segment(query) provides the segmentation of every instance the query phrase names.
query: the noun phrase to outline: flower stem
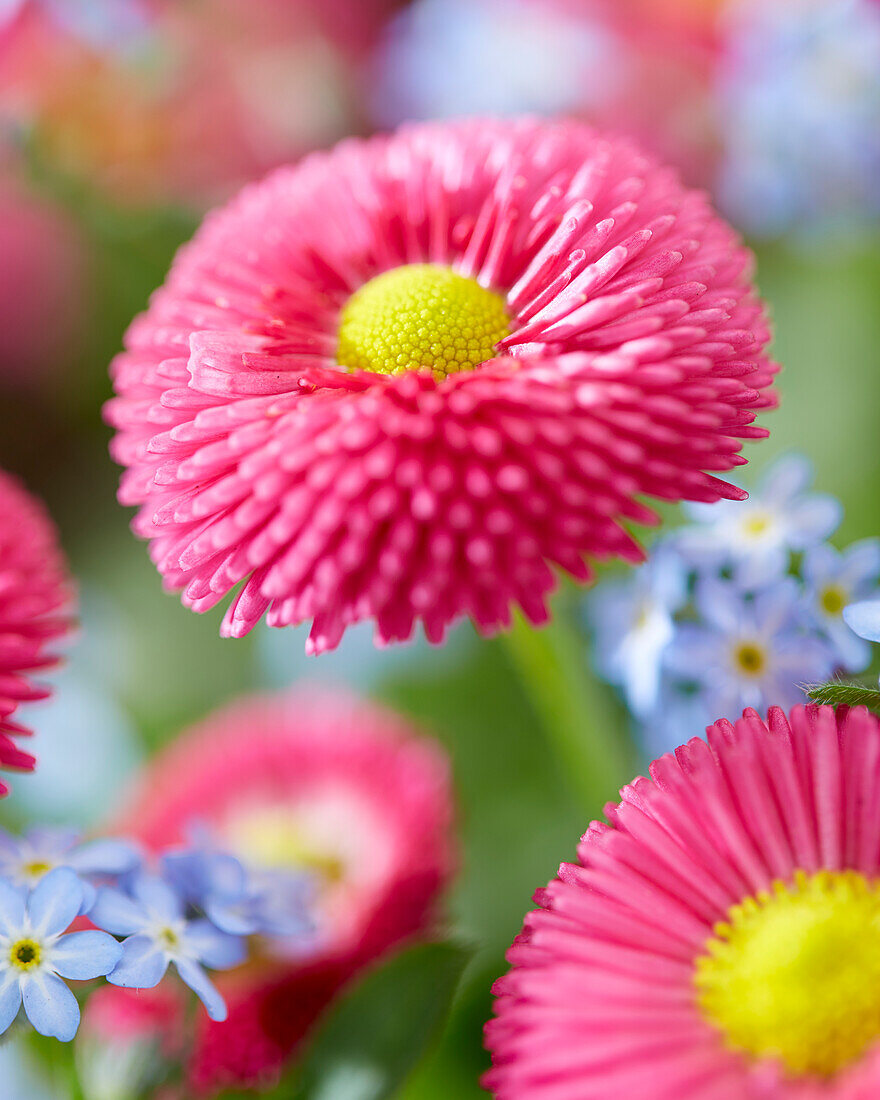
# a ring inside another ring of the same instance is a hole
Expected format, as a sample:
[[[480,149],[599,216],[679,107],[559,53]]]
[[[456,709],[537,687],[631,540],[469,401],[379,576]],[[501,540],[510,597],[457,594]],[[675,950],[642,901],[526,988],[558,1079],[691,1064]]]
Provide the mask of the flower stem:
[[[598,813],[606,801],[614,797],[622,785],[632,778],[638,766],[637,757],[605,690],[595,679],[588,665],[586,649],[564,613],[565,609],[559,606],[550,624],[534,629],[517,614],[512,630],[504,635],[509,654],[520,675],[521,681],[552,745],[579,805],[589,813]]]

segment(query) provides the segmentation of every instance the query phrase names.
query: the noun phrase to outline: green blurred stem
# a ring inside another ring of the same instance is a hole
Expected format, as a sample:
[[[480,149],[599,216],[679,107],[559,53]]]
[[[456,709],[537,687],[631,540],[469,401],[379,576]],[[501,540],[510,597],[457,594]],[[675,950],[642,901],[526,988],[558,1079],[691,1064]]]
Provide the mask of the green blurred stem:
[[[533,628],[517,614],[512,630],[503,635],[511,658],[519,673],[522,684],[541,722],[580,807],[590,814],[598,813],[607,801],[615,797],[621,786],[633,777],[636,767],[636,757],[619,716],[611,705],[607,692],[593,677],[588,664],[587,648],[564,614],[564,608],[558,607],[551,622],[540,628]]]

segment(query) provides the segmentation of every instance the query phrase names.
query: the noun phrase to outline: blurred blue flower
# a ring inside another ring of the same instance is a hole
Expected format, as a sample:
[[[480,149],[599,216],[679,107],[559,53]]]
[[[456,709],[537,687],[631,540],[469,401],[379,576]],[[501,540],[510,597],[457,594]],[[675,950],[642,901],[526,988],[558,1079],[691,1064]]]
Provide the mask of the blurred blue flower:
[[[247,868],[232,855],[212,847],[205,836],[198,846],[170,852],[163,855],[162,864],[166,879],[176,887],[184,900],[202,909],[210,921],[222,931],[233,935],[308,936],[314,929],[311,910],[314,899],[314,883],[309,875],[287,872]]]
[[[773,577],[782,577],[789,571],[791,552],[805,550],[822,542],[839,526],[843,511],[838,500],[830,495],[807,492],[813,481],[812,465],[804,456],[791,454],[781,457],[768,468],[747,501],[722,501],[712,504],[693,504],[686,507],[686,512],[696,523],[678,531],[674,538],[682,554],[696,567],[730,568],[743,585],[765,584]]]
[[[736,719],[747,706],[763,711],[773,704],[788,707],[805,700],[803,686],[842,672],[863,669],[871,656],[867,645],[852,632],[847,604],[880,593],[880,539],[865,539],[840,552],[825,541],[841,520],[841,506],[834,497],[810,492],[812,468],[804,457],[790,454],[770,465],[749,501],[688,506],[691,523],[658,539],[647,563],[620,581],[606,582],[587,595],[586,614],[595,640],[594,660],[600,675],[619,688],[638,725],[641,740],[654,756],[702,732],[718,718]],[[880,616],[872,622],[880,641]]]
[[[870,647],[846,619],[844,611],[847,605],[878,593],[878,582],[880,578],[880,539],[870,538],[855,543],[842,552],[826,544],[812,548],[804,557],[803,574],[807,589],[807,597],[835,652],[835,665],[848,672],[861,672],[869,665],[871,657]]]
[[[708,579],[701,582],[696,593],[697,622],[682,622],[665,654],[665,666],[676,679],[693,678],[700,686],[700,693],[713,721],[719,718],[735,719],[749,706],[764,712],[770,705],[789,707],[805,700],[801,684],[827,678],[835,668],[834,652],[828,642],[805,619],[805,610],[797,583],[791,578],[783,578],[754,594],[739,587],[735,582]]]
[[[121,959],[107,978],[111,984],[128,988],[153,988],[159,983],[172,962],[183,981],[201,1000],[212,1020],[223,1021],[227,1014],[225,1002],[203,968],[226,969],[239,965],[247,957],[244,938],[223,932],[207,919],[187,920],[184,900],[171,884],[158,875],[140,872],[128,879],[126,892],[110,887],[102,887],[89,916],[94,924],[116,935],[124,936]]]
[[[126,841],[109,838],[103,838],[82,842],[78,830],[52,826],[37,826],[29,829],[19,838],[0,828],[0,875],[14,885],[34,888],[45,875],[57,867],[68,867],[82,877],[85,912],[94,900],[94,889],[88,878],[115,877],[133,871],[141,863],[141,853],[135,845]]]
[[[790,0],[786,3],[743,0],[734,8],[725,65],[720,83],[720,117],[724,130],[725,157],[719,187],[723,204],[738,223],[754,233],[775,234],[797,226],[826,226],[835,221],[847,225],[880,215],[880,6],[873,0]]]
[[[598,106],[614,95],[627,65],[625,51],[612,32],[594,20],[529,0],[417,0],[390,22],[385,41],[377,54],[372,81],[374,114],[381,125],[395,125],[405,119],[441,118],[477,113],[508,115],[529,112],[551,114]]]
[[[109,974],[119,962],[124,950],[110,935],[94,930],[64,934],[81,910],[83,901],[82,885],[76,874],[68,868],[61,867],[49,872],[29,894],[0,879],[0,1033],[5,1032],[16,1017],[22,1004],[29,1021],[39,1033],[67,1042],[73,1038],[79,1026],[80,1012],[76,999],[61,979],[85,980]]]
[[[595,659],[600,673],[610,682],[620,687],[631,711],[638,717],[645,717],[657,703],[663,654],[675,631],[673,615],[686,600],[686,575],[683,561],[674,551],[661,544],[646,564],[635,569],[625,580],[604,582],[592,592],[587,602],[587,615],[595,637]]]
[[[29,0],[32,7],[40,7],[57,25],[93,47],[119,50],[140,42],[150,28],[153,18],[147,0]],[[24,8],[28,0],[12,0],[11,13]],[[4,14],[4,2],[8,5],[11,0],[0,0],[0,22]]]

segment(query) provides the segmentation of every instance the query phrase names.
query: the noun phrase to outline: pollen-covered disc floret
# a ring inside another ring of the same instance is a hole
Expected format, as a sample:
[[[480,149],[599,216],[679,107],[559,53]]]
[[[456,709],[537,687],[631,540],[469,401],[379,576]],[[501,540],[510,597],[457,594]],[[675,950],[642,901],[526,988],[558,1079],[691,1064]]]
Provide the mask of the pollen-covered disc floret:
[[[502,297],[476,282],[439,265],[419,264],[397,267],[378,276],[359,289],[346,304],[340,315],[338,363],[348,368],[395,374],[414,369],[429,368],[440,378],[460,370],[472,369],[494,356],[496,345],[508,334],[509,326]]]
[[[35,763],[33,756],[19,749],[13,738],[31,732],[12,718],[22,703],[45,698],[49,691],[32,680],[32,675],[50,667],[56,662],[50,650],[51,643],[70,629],[71,621],[67,614],[71,601],[71,587],[53,524],[43,508],[13,477],[0,470],[0,767],[17,770],[31,770]],[[7,786],[0,781],[0,795],[7,793]]]
[[[486,634],[508,625],[515,604],[534,622],[542,621],[558,570],[588,580],[590,558],[642,557],[624,523],[657,520],[641,498],[711,501],[745,496],[711,475],[740,464],[741,441],[766,434],[751,425],[757,410],[773,405],[767,323],[751,282],[751,257],[705,199],[631,144],[571,122],[480,120],[412,126],[387,137],[347,142],[270,176],[209,217],[126,338],[126,349],[112,367],[117,396],[106,413],[118,431],[112,453],[126,467],[119,499],[141,508],[135,522],[166,582],[195,610],[207,610],[241,584],[221,630],[242,636],[263,616],[275,627],[311,620],[310,651],[332,649],[354,621],[374,620],[381,643],[408,638],[418,620],[436,643],[453,620],[469,615]]]
[[[774,882],[770,890],[748,898],[731,909],[726,920],[717,925],[703,955],[697,958],[695,980],[700,1006],[706,1018],[717,1027],[731,1049],[759,1056],[777,1056],[792,1073],[830,1076],[851,1063],[880,1038],[880,884],[854,871],[824,871],[808,876],[798,871],[794,883]]]
[[[766,723],[750,710],[734,726],[725,720],[651,765],[651,779],[637,778],[606,811],[610,824],[591,823],[578,849],[578,864],[562,864],[557,879],[541,892],[508,956],[513,969],[496,984],[496,1016],[485,1032],[494,1063],[486,1083],[500,1100],[606,1100],[610,1095],[662,1100],[867,1100],[880,1094],[880,819],[880,721],[865,710],[839,711],[812,707],[770,711]]]

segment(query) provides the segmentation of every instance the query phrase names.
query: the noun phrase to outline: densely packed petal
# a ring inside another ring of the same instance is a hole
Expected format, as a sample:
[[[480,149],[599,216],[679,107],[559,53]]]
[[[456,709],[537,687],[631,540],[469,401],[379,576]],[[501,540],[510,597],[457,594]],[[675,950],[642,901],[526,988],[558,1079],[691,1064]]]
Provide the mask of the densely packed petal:
[[[586,581],[590,558],[642,557],[623,521],[657,519],[639,498],[708,501],[744,495],[709,473],[735,467],[742,440],[766,434],[752,425],[755,411],[773,404],[766,320],[751,283],[751,258],[701,193],[683,189],[676,175],[628,143],[576,124],[522,120],[413,126],[369,141],[350,141],[275,173],[208,218],[142,316],[134,322],[112,370],[117,395],[106,414],[118,431],[112,453],[125,467],[119,499],[140,508],[135,524],[166,582],[194,610],[205,611],[241,585],[224,619],[223,633],[242,636],[263,616],[275,627],[313,619],[309,647],[316,653],[336,646],[348,624],[373,619],[381,642],[408,638],[418,620],[435,643],[461,615],[487,633],[509,625],[513,604],[540,623],[558,569]]]
[[[708,742],[696,738],[651,764],[651,779],[637,778],[606,811],[610,825],[593,822],[582,839],[576,864],[562,864],[557,878],[535,896],[537,905],[507,956],[513,969],[496,984],[496,1017],[486,1029],[494,1064],[486,1083],[501,1100],[598,1100],[613,1095],[658,1100],[866,1100],[880,1089],[880,937],[878,933],[880,854],[880,721],[866,711],[811,707],[771,711],[766,722],[750,710],[735,725],[721,720],[708,730]]]
[[[70,584],[53,525],[41,505],[13,478],[0,470],[0,767],[30,770],[34,767],[34,758],[17,747],[14,738],[30,732],[12,717],[22,703],[43,698],[49,693],[30,678],[33,672],[50,667],[56,660],[48,649],[50,643],[70,629],[70,620],[66,614],[71,600]],[[7,787],[0,782],[0,794],[6,793]]]

